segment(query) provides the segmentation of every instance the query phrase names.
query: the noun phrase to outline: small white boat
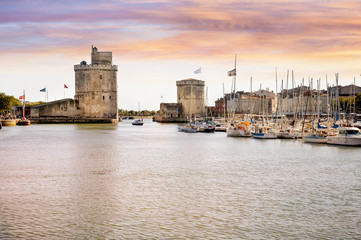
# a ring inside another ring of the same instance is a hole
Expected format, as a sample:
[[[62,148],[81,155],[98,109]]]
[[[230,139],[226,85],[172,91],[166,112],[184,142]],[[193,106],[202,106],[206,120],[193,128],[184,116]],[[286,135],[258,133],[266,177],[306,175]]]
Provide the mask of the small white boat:
[[[338,134],[334,136],[329,136],[327,142],[327,144],[339,145],[350,146],[361,146],[361,134],[359,129],[355,127],[339,127],[338,130]]]
[[[179,132],[193,133],[197,133],[198,131],[196,127],[190,124],[186,124],[186,125],[179,126],[178,129]]]
[[[253,131],[252,134],[253,138],[258,139],[275,139],[277,138],[277,134],[269,127],[261,126],[257,126],[254,133]]]
[[[303,141],[306,143],[321,143],[326,144],[327,142],[327,136],[316,134],[309,134],[311,135],[303,136]]]
[[[264,133],[252,133],[253,138],[258,139],[276,139],[277,137],[276,133],[272,132],[268,132]]]
[[[250,123],[248,122],[241,122],[233,125],[232,124],[228,127],[226,131],[228,137],[251,137],[252,135],[250,131]]]
[[[138,126],[142,126],[143,124],[143,120],[142,119],[138,119],[134,121],[133,120],[132,125]]]
[[[215,132],[215,126],[209,123],[203,123],[199,125],[197,129],[199,131],[197,132],[201,132],[208,133]]]
[[[226,132],[227,127],[226,126],[224,123],[216,122],[215,123],[215,131],[224,132]]]
[[[294,139],[296,138],[295,134],[292,134],[290,130],[281,130],[283,129],[279,130],[277,133],[276,132],[277,138],[284,139]]]

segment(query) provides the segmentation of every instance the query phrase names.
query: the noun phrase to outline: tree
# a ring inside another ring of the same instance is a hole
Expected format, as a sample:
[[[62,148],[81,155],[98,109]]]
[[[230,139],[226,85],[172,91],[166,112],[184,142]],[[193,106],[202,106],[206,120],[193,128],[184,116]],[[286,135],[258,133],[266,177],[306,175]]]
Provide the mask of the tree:
[[[355,98],[356,112],[357,113],[361,113],[361,94],[357,94]]]
[[[10,107],[13,106],[17,106],[21,105],[21,102],[19,100],[12,96],[9,96],[4,93],[0,93],[0,111],[10,111]]]

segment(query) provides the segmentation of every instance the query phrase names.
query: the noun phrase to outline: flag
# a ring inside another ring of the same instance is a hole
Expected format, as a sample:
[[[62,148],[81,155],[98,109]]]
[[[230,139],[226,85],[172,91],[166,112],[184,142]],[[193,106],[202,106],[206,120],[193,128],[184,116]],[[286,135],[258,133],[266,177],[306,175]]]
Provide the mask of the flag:
[[[44,88],[39,91],[41,92],[46,92],[46,88]]]
[[[195,72],[194,70],[194,74],[197,74],[201,73],[201,68],[197,69]]]
[[[235,76],[236,74],[236,69],[235,69],[228,71],[228,76]]]
[[[68,88],[66,84],[64,84],[64,88]]]
[[[18,98],[20,99],[24,99],[24,95],[23,95]]]

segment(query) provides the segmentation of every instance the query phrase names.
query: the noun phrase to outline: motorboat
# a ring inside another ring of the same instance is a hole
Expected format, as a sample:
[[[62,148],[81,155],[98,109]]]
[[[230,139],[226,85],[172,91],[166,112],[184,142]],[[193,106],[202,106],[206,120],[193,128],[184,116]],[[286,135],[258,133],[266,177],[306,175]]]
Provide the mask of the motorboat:
[[[141,119],[137,119],[133,121],[132,124],[133,125],[138,126],[142,126],[143,124],[143,120]]]
[[[25,118],[24,116],[22,119],[21,117],[21,119],[17,121],[17,125],[26,126],[26,125],[30,125],[30,120]]]
[[[360,129],[359,129],[355,127],[339,127],[338,130],[338,134],[331,136],[328,137],[327,144],[339,145],[350,146],[361,146],[361,136]]]
[[[226,126],[224,123],[221,123],[217,121],[215,123],[215,131],[224,132],[226,132],[227,127]]]
[[[180,126],[178,128],[179,133],[180,132],[192,133],[196,133],[198,132],[197,128],[194,125],[188,124]]]
[[[229,137],[252,137],[252,135],[250,129],[250,123],[248,122],[239,122],[241,123],[230,124],[228,128],[226,130],[228,138]]]
[[[282,129],[280,130],[276,133],[277,137],[277,138],[284,139],[295,139],[296,137],[294,133],[293,135],[290,129],[288,129],[286,130]]]
[[[309,134],[311,135],[307,135],[303,136],[303,141],[306,143],[317,143],[326,144],[327,142],[327,137],[326,135],[316,134]]]
[[[197,130],[199,131],[197,132],[204,132],[206,133],[215,132],[215,126],[207,122],[206,123],[202,123],[198,126]]]

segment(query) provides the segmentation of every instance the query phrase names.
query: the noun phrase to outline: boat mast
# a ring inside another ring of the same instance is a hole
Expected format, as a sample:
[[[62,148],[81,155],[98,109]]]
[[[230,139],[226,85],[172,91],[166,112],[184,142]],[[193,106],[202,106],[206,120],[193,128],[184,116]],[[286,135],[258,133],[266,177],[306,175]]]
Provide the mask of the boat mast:
[[[23,90],[23,104],[22,113],[22,117],[25,118],[25,90]]]
[[[223,85],[223,106],[224,120],[226,118],[226,114],[225,103],[225,92],[224,88],[225,90],[224,86],[224,82]]]

